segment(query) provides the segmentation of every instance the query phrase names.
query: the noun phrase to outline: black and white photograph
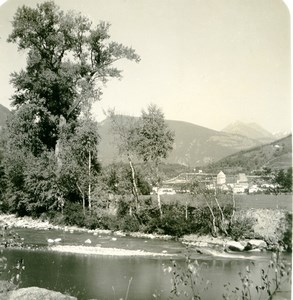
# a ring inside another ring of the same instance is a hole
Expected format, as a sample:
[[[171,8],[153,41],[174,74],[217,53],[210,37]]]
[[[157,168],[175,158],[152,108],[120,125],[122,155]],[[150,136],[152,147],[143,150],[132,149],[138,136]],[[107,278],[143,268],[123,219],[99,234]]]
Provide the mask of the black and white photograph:
[[[292,13],[290,0],[5,0],[0,0],[0,300],[75,300],[184,300],[290,300],[292,287]]]

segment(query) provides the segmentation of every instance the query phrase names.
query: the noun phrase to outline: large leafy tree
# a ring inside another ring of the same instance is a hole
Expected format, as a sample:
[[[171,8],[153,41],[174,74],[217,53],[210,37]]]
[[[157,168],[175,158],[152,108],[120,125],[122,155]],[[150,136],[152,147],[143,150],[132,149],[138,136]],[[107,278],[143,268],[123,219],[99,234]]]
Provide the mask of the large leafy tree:
[[[97,159],[97,153],[96,149],[98,141],[96,128],[91,121],[90,116],[91,104],[100,98],[103,87],[110,78],[121,78],[121,71],[115,67],[115,61],[122,59],[126,59],[138,62],[140,58],[133,49],[110,40],[108,23],[102,22],[94,26],[89,19],[73,12],[64,12],[52,1],[47,1],[32,8],[25,6],[18,8],[12,22],[13,28],[7,42],[17,43],[19,50],[24,52],[27,57],[26,67],[19,72],[11,73],[11,82],[15,89],[12,99],[14,111],[7,128],[7,140],[5,153],[9,154],[4,157],[3,161],[7,182],[7,189],[10,193],[13,205],[25,207],[24,212],[28,208],[32,210],[36,207],[31,201],[38,200],[39,211],[47,209],[63,202],[63,197],[75,194],[76,186],[70,190],[68,182],[62,179],[70,162],[69,157],[73,157],[75,162],[74,175],[84,193],[87,185],[87,199],[90,207],[90,199],[93,176],[98,168],[96,163]],[[43,176],[38,176],[42,169],[47,171]],[[65,152],[70,148],[73,152]],[[86,174],[81,175],[86,168]],[[83,171],[78,173],[78,168]],[[51,199],[48,203],[44,202]]]
[[[90,211],[91,211],[92,205],[92,200],[91,198],[93,186],[97,183],[97,179],[100,169],[100,165],[98,158],[97,146],[99,138],[97,124],[95,121],[88,117],[84,117],[79,120],[78,124],[75,128],[73,134],[66,134],[66,131],[70,130],[67,125],[67,129],[62,133],[66,136],[62,139],[62,151],[61,156],[62,160],[61,175],[62,186],[65,187],[65,194],[69,195],[80,194],[82,201],[84,214],[85,213],[86,201]]]
[[[140,61],[134,50],[115,42],[109,41],[109,24],[101,21],[95,28],[86,17],[70,12],[66,13],[59,9],[53,2],[49,1],[38,5],[34,8],[23,6],[18,9],[12,22],[13,30],[7,41],[18,44],[19,50],[25,50],[27,54],[27,67],[18,73],[13,73],[11,81],[16,90],[12,104],[18,109],[23,106],[30,105],[36,107],[33,115],[34,121],[42,130],[37,135],[44,145],[49,149],[55,149],[60,131],[60,124],[74,120],[79,116],[83,104],[99,98],[101,87],[110,77],[120,77],[122,72],[112,65],[117,60],[125,58],[131,60]]]
[[[147,111],[143,110],[142,115],[140,120],[140,124],[135,131],[134,136],[133,143],[133,148],[135,149],[137,156],[143,160],[148,167],[151,181],[152,181],[152,185],[156,187],[157,192],[157,196],[158,206],[160,211],[161,217],[162,215],[160,196],[158,192],[159,188],[161,184],[161,178],[159,172],[159,166],[162,160],[167,158],[167,156],[173,148],[174,138],[174,134],[168,127],[165,121],[164,115],[160,108],[153,104],[148,106]]]
[[[137,177],[135,167],[133,163],[133,157],[136,153],[136,138],[137,128],[139,123],[138,119],[121,115],[117,115],[114,110],[109,110],[108,115],[111,121],[112,126],[112,130],[116,138],[116,145],[118,148],[119,154],[126,156],[128,161],[131,172],[132,192],[135,202],[136,211],[138,210],[139,200],[138,196]]]

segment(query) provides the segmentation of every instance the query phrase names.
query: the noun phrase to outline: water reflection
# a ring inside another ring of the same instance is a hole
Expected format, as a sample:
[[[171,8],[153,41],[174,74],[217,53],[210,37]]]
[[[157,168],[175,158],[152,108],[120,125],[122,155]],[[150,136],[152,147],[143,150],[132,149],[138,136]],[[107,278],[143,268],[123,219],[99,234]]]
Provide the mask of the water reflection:
[[[23,250],[6,250],[4,254],[7,257],[10,264],[20,258],[25,260],[26,269],[23,275],[21,286],[25,287],[32,286],[44,287],[77,296],[80,299],[117,299],[124,298],[130,278],[132,278],[128,299],[153,299],[153,293],[160,294],[160,299],[169,299],[171,288],[171,274],[163,272],[163,264],[167,265],[170,263],[169,259],[138,258],[132,257],[91,256],[68,254],[61,254],[37,250],[33,251]],[[204,284],[208,279],[213,283],[206,292],[204,292],[203,299],[221,299],[224,292],[223,284],[230,282],[233,287],[239,286],[240,282],[238,272],[244,269],[250,261],[246,260],[204,259],[198,261],[202,266],[201,274]],[[252,270],[252,276],[256,278],[259,276],[260,269],[267,264],[267,259],[263,258],[258,260]],[[176,262],[179,264],[184,265],[183,259]]]

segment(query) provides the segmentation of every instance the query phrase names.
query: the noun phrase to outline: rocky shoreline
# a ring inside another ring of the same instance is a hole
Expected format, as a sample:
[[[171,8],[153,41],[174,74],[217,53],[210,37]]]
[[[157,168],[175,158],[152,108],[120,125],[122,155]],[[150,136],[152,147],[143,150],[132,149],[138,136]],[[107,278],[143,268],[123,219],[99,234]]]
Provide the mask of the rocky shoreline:
[[[264,240],[253,239],[249,239],[236,242],[229,238],[225,237],[217,237],[217,238],[207,235],[203,235],[189,234],[179,239],[180,242],[194,251],[194,252],[216,256],[222,256],[224,252],[259,252],[269,250],[271,250],[271,245],[267,244]],[[61,230],[67,232],[86,232],[95,235],[111,235],[119,237],[122,236],[128,236],[136,238],[152,239],[171,240],[175,238],[169,235],[147,234],[138,232],[126,233],[120,231],[102,230],[89,230],[85,228],[81,228],[74,226],[67,226],[53,225],[47,221],[43,221],[38,219],[34,219],[30,217],[17,217],[12,214],[0,214],[0,225],[3,228],[25,228],[39,230]],[[131,256],[135,255],[140,256],[144,255],[145,256],[165,256],[165,253],[150,253],[143,251],[135,251],[129,252],[129,250],[121,249],[117,249],[113,250],[112,248],[107,249],[95,247],[89,251],[89,247],[72,247],[51,245],[50,249],[56,251],[75,253],[106,255],[126,255]]]
[[[235,242],[231,238],[223,237],[214,237],[207,235],[199,235],[194,234],[184,236],[178,240],[186,246],[194,253],[210,256],[231,259],[257,259],[260,257],[243,254],[246,252],[259,252],[271,250],[271,245],[267,244],[265,240],[249,239]],[[63,226],[50,224],[48,221],[37,220],[29,217],[17,217],[11,214],[10,215],[0,214],[0,227],[7,229],[20,228],[25,228],[37,230],[58,230],[66,232],[81,232],[90,233],[94,235],[111,235],[114,241],[119,237],[124,236],[130,236],[136,238],[170,240],[175,238],[167,235],[150,234],[146,234],[138,232],[132,233],[126,233],[119,231],[114,232],[109,230],[89,230],[85,228],[81,228],[74,226]],[[174,258],[181,256],[178,254],[170,254],[165,251],[158,253],[141,250],[134,250],[115,248],[104,248],[99,246],[83,245],[78,246],[72,245],[59,245],[57,239],[50,244],[48,241],[48,250],[63,253],[70,253],[88,255],[93,255],[147,257],[167,257]],[[77,298],[57,292],[36,287],[23,288],[17,289],[17,287],[12,289],[8,288],[1,288],[0,293],[0,299],[48,299],[77,299]],[[6,285],[11,283],[6,282]]]

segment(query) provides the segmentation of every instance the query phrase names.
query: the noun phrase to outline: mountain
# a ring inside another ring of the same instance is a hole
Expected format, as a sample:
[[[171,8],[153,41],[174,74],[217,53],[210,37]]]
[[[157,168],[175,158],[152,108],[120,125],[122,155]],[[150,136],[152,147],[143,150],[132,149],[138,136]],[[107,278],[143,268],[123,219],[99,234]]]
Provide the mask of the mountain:
[[[4,106],[0,104],[0,128],[5,125],[6,121],[7,118],[10,113],[10,110]]]
[[[266,130],[256,123],[246,123],[238,121],[232,123],[225,127],[222,131],[225,132],[245,136],[251,139],[254,139],[264,144],[269,143],[275,140],[276,139],[274,135],[268,131]]]
[[[277,140],[278,140],[286,137],[290,135],[292,133],[288,131],[280,131],[278,132],[274,132],[273,135],[276,141]]]
[[[246,151],[242,151],[224,158],[215,163],[211,164],[209,167],[210,171],[215,170],[221,170],[227,173],[246,172],[250,172],[254,170],[259,170],[265,167],[272,169],[287,169],[292,166],[292,136],[291,134],[284,138],[265,145],[262,145]]]
[[[193,167],[205,165],[237,152],[261,145],[260,142],[240,135],[217,131],[213,130],[187,122],[170,120],[166,120],[166,122],[169,127],[175,134],[174,147],[167,160],[168,163],[177,163]],[[117,161],[121,159],[115,146],[115,138],[111,130],[111,123],[108,118],[99,124],[99,132],[101,139],[99,147],[99,151],[101,160],[104,164],[108,164],[116,160]],[[125,116],[122,118],[131,118],[126,116]]]

